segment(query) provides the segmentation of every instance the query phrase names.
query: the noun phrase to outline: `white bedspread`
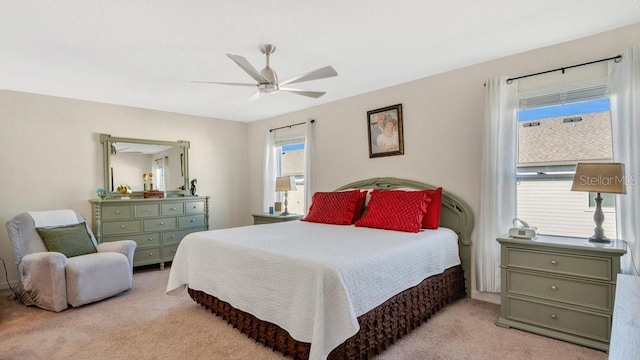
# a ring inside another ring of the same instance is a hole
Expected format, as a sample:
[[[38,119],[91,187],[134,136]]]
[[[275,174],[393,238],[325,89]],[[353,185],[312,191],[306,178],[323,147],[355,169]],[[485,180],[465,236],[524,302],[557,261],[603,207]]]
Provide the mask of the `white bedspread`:
[[[189,234],[182,240],[172,264],[166,293],[176,294],[188,287],[213,295],[238,309],[252,314],[261,320],[274,323],[286,330],[296,340],[311,343],[310,360],[326,359],[331,350],[359,331],[357,318],[393,296],[450,267],[460,264],[456,233],[446,228],[411,233],[347,226],[340,226],[294,221],[273,224],[214,230]]]

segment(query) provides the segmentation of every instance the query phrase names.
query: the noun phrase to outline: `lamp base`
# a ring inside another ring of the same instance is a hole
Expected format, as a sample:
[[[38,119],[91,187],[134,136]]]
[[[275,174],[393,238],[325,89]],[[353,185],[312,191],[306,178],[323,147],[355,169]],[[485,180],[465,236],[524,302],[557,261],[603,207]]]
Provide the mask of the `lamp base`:
[[[599,243],[610,244],[612,240],[606,237],[596,237],[595,235],[588,238],[589,242]]]

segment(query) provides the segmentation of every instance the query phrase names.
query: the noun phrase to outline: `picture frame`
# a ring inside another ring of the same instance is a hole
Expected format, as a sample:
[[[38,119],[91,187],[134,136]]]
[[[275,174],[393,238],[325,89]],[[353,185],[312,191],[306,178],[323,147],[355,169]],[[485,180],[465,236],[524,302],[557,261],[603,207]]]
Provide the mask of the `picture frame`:
[[[373,110],[367,111],[367,121],[369,152],[369,158],[373,158],[398,155],[404,155],[403,127],[402,104],[397,104],[390,106]]]

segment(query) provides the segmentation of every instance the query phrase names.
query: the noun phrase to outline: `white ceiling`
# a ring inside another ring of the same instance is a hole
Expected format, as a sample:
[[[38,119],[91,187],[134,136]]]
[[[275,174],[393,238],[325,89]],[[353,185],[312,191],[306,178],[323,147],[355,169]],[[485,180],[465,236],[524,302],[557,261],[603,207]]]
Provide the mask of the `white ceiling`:
[[[640,0],[267,0],[22,0],[0,0],[0,89],[21,91],[247,122],[283,114],[477,63],[610,30],[640,21]],[[265,66],[265,59],[258,49],[260,43],[272,43],[278,48],[271,58],[271,65],[283,79],[329,65],[338,70],[338,77],[295,84],[298,89],[328,91],[322,98],[315,99],[282,92],[249,102],[244,102],[255,90],[251,88],[191,83],[192,80],[235,82],[254,82],[249,76],[225,55],[229,53],[244,56],[259,70]]]

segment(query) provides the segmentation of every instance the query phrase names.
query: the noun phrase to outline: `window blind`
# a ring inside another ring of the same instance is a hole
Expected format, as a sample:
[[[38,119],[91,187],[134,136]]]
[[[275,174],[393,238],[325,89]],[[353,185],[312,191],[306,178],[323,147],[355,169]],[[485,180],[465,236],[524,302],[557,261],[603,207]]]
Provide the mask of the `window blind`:
[[[567,85],[561,87],[521,93],[519,95],[519,110],[525,110],[535,108],[553,106],[584,101],[600,99],[608,97],[609,93],[608,84],[608,80],[606,78],[586,83],[582,83]]]

